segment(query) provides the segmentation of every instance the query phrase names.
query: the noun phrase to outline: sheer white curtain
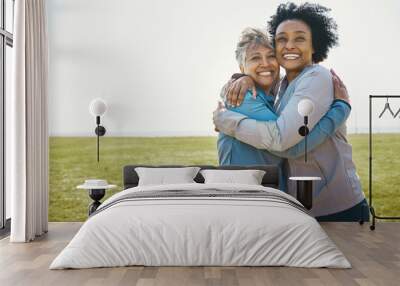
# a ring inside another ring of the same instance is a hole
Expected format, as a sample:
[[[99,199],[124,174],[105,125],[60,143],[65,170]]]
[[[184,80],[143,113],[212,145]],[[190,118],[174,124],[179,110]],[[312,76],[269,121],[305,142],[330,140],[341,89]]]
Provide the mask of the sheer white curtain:
[[[48,227],[48,134],[47,103],[48,61],[47,28],[45,0],[15,0],[14,39],[14,55],[13,90],[10,100],[10,109],[6,116],[9,121],[7,133],[9,145],[5,147],[10,151],[6,163],[9,168],[9,176],[11,192],[11,233],[10,242],[25,242],[30,241],[46,232]]]

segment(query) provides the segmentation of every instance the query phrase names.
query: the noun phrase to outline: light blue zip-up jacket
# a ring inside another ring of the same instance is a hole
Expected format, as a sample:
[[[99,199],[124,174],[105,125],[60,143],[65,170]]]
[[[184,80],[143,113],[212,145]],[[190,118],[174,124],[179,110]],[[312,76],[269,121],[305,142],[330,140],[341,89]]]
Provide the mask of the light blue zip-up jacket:
[[[253,147],[221,132],[220,132],[217,145],[220,165],[260,165],[273,164],[279,166],[280,183],[279,188],[285,192],[285,177],[282,171],[283,158],[295,158],[304,155],[305,151],[305,141],[304,139],[294,146],[282,152],[271,152]],[[329,136],[333,135],[340,126],[345,122],[349,115],[351,110],[350,105],[340,100],[335,100],[327,114],[320,120],[308,136],[308,143],[307,150],[311,151],[323,142]],[[274,97],[266,95],[264,91],[257,88],[257,97],[254,99],[250,91],[247,92],[241,105],[237,107],[230,107],[229,110],[245,115],[252,119],[263,121],[276,120],[278,116],[274,112]]]
[[[216,127],[222,132],[256,148],[272,151],[283,151],[297,144],[303,139],[298,133],[298,128],[303,124],[303,118],[298,114],[297,107],[299,101],[305,98],[311,99],[315,105],[313,113],[309,117],[309,128],[312,129],[328,111],[333,101],[334,93],[331,73],[327,69],[319,65],[313,65],[305,68],[289,85],[285,79],[281,84],[275,106],[278,117],[276,121],[258,121],[236,112],[228,111],[216,114],[214,120]],[[308,162],[304,163],[304,156],[288,159],[286,170],[288,176],[317,176],[323,178],[315,186],[313,206],[311,213],[315,216],[321,216],[333,214],[350,208],[358,204],[365,198],[362,192],[360,183],[352,157],[351,145],[346,141],[346,126],[342,125],[333,136],[328,137],[324,142],[308,153]],[[296,190],[295,185],[292,181],[288,181],[288,192],[294,196]]]

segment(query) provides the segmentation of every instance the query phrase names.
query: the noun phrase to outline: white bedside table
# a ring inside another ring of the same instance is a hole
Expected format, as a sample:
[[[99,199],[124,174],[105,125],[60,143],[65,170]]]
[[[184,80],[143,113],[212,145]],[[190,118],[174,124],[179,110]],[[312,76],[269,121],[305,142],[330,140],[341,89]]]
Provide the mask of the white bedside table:
[[[90,180],[85,180],[85,183],[77,186],[77,189],[84,189],[88,190],[89,197],[94,201],[89,205],[89,209],[88,214],[90,216],[101,204],[100,200],[103,198],[107,189],[111,189],[117,187],[116,185],[112,185],[108,184],[106,180],[94,179],[88,179]]]

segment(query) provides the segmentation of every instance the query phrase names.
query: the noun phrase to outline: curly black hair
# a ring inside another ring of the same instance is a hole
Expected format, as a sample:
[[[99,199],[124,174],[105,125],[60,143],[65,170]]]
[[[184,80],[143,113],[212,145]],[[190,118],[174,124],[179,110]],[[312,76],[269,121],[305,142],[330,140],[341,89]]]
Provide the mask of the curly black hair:
[[[338,45],[337,25],[333,18],[327,15],[330,9],[318,4],[305,3],[298,6],[291,2],[283,4],[280,4],[277,9],[275,15],[271,16],[270,21],[268,21],[268,30],[273,39],[275,39],[276,31],[279,25],[286,20],[301,20],[310,27],[312,35],[312,43],[314,50],[312,57],[314,63],[318,63],[327,58],[328,51],[333,47]],[[272,45],[275,45],[274,40]]]

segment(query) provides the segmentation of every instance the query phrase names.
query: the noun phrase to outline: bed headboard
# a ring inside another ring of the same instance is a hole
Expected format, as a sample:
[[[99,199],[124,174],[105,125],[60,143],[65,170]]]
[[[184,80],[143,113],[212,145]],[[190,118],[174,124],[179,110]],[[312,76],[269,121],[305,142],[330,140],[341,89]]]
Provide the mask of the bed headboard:
[[[279,184],[279,180],[278,167],[275,165],[264,165],[242,166],[221,166],[199,165],[189,165],[199,167],[202,169],[210,169],[233,170],[239,170],[254,169],[267,171],[262,180],[262,185],[268,187],[278,188]],[[137,167],[161,168],[182,167],[187,167],[180,165],[158,165],[160,166],[152,165],[128,165],[123,167],[123,181],[124,189],[135,187],[138,185],[139,178],[137,174],[134,169]],[[194,180],[198,183],[204,183],[204,179],[199,171]]]

